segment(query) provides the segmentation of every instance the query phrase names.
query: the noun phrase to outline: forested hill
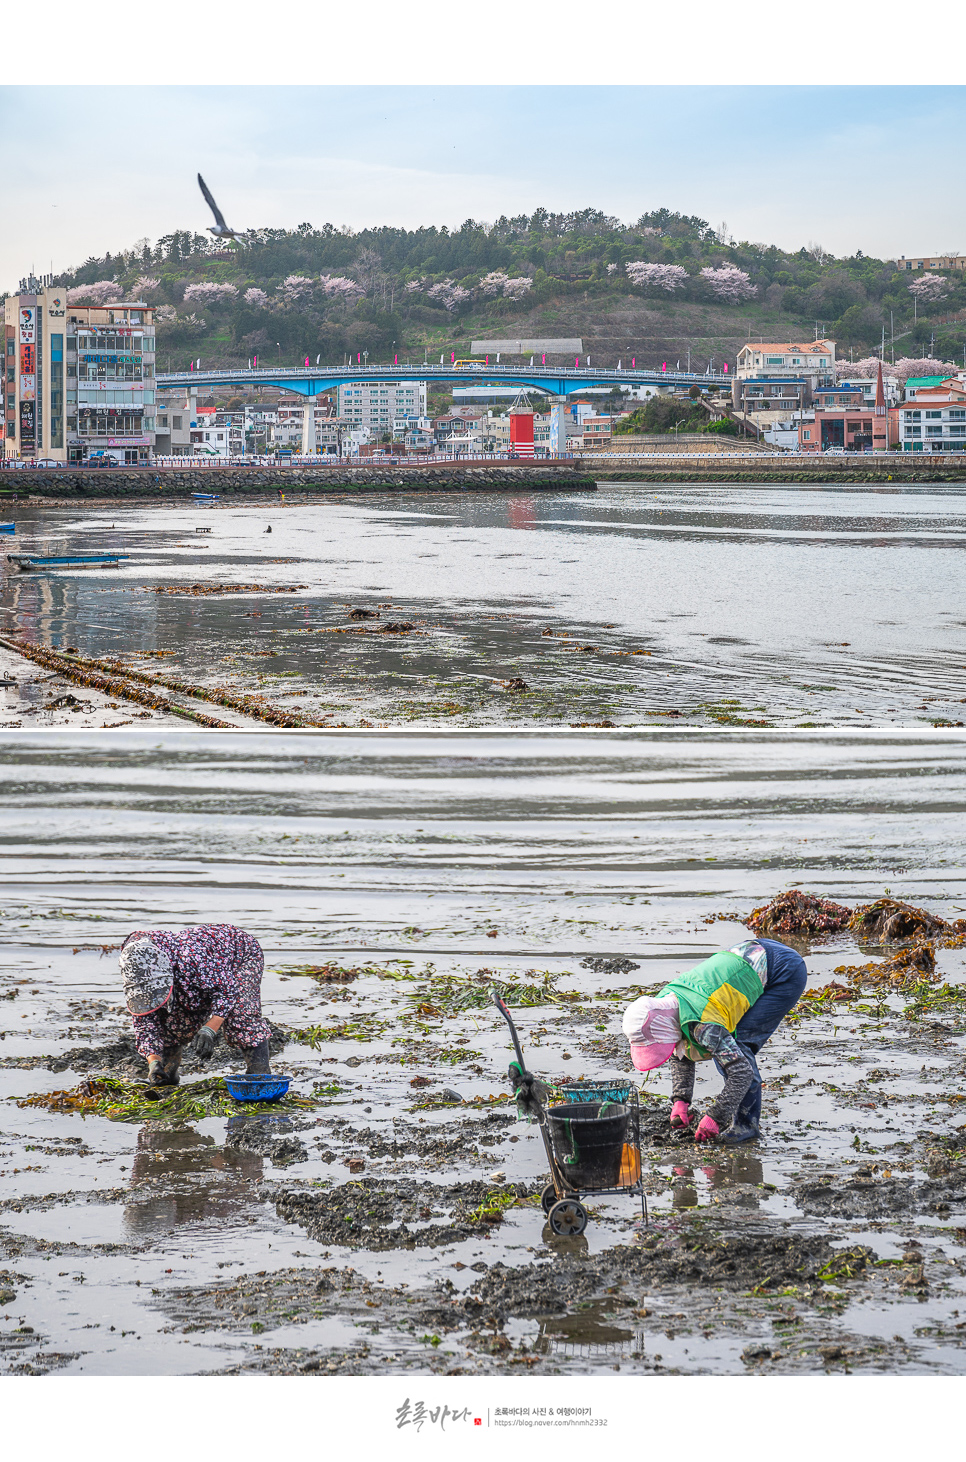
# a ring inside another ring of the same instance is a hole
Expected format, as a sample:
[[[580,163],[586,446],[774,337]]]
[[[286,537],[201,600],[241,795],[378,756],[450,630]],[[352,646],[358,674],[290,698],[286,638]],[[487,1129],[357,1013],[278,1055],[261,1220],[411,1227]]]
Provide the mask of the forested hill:
[[[913,281],[889,263],[860,253],[838,260],[814,242],[793,253],[763,243],[739,242],[701,218],[659,209],[628,225],[592,209],[561,215],[539,209],[531,216],[501,217],[492,226],[469,220],[456,230],[443,227],[351,229],[303,224],[293,230],[262,230],[243,244],[221,245],[209,235],[179,231],[82,264],[55,277],[77,301],[139,296],[158,306],[160,364],[178,367],[186,356],[201,356],[205,365],[236,361],[258,352],[287,364],[308,356],[332,363],[363,350],[376,360],[453,347],[463,351],[471,336],[577,335],[604,360],[634,353],[642,365],[690,356],[700,370],[710,358],[728,359],[747,338],[812,338],[816,331],[838,340],[840,354],[864,355],[894,334],[901,354],[961,355],[963,330],[954,318],[966,305],[966,287],[954,277]]]

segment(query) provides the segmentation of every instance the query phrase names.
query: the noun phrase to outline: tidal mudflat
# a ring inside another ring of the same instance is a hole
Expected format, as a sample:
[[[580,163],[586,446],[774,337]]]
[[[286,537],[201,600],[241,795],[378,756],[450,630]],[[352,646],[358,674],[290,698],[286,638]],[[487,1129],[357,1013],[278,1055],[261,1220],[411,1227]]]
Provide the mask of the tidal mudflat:
[[[517,1120],[507,1084],[508,1038],[486,992],[497,983],[510,999],[532,1070],[556,1081],[629,1073],[619,1019],[626,1001],[737,938],[753,909],[792,888],[856,908],[885,896],[927,909],[952,929],[962,916],[966,740],[962,736],[711,733],[702,746],[668,732],[556,736],[232,734],[156,731],[9,735],[0,742],[0,930],[0,1368],[14,1374],[382,1373],[819,1372],[961,1373],[966,1367],[966,1168],[963,1163],[964,953],[954,932],[914,943],[877,944],[846,929],[805,949],[810,990],[764,1052],[764,1140],[739,1150],[670,1141],[666,1079],[659,1072],[642,1086],[647,1225],[633,1197],[595,1198],[585,1236],[554,1239],[539,1206],[547,1165],[535,1128]],[[240,923],[262,940],[268,962],[262,1004],[275,1027],[273,1066],[293,1079],[287,1105],[254,1115],[230,1102],[219,1080],[234,1062],[219,1045],[208,1069],[191,1063],[165,1110],[149,1110],[119,995],[115,948],[129,930],[214,920]],[[699,1075],[697,1103],[718,1078]]]
[[[782,727],[955,726],[966,720],[962,613],[966,493],[961,485],[720,485],[602,484],[597,492],[487,495],[396,493],[240,506],[16,505],[17,551],[50,553],[110,551],[131,555],[115,569],[5,574],[0,585],[0,632],[39,646],[76,650],[89,673],[134,673],[164,696],[203,692],[235,714],[273,715],[275,724],[361,727],[654,725]],[[53,723],[41,700],[10,710],[7,722],[29,727]]]

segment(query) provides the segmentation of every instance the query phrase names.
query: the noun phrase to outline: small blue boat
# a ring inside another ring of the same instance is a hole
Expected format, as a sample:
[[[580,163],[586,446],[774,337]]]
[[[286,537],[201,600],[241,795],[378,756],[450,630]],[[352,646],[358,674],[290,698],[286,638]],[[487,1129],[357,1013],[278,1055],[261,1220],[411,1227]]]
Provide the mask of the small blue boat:
[[[4,533],[15,534],[15,523],[11,522],[9,523],[0,523],[0,533]]]
[[[220,495],[215,494],[197,493],[192,493],[191,496],[193,499],[209,501],[214,501],[219,499]]]
[[[106,555],[73,556],[53,557],[24,556],[7,554],[7,562],[15,563],[21,572],[41,569],[74,566],[80,567],[94,565],[113,565],[129,558],[129,555],[112,554]]]

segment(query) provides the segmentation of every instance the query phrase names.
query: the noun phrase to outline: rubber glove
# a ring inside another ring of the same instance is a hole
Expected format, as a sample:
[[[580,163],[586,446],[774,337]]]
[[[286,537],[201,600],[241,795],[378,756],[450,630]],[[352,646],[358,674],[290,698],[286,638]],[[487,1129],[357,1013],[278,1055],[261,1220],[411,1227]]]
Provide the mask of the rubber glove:
[[[159,1057],[148,1062],[148,1083],[152,1086],[164,1086],[177,1084],[177,1078],[173,1081],[164,1069],[163,1062]]]
[[[676,1100],[672,1106],[670,1120],[670,1124],[672,1128],[680,1128],[689,1126],[690,1122],[690,1111],[688,1102],[681,1100]]]
[[[204,1060],[209,1059],[214,1049],[216,1034],[208,1025],[203,1025],[194,1037],[193,1048],[199,1059]]]
[[[719,1127],[715,1120],[706,1114],[699,1123],[694,1136],[694,1141],[698,1143],[711,1140],[717,1138],[719,1134]]]

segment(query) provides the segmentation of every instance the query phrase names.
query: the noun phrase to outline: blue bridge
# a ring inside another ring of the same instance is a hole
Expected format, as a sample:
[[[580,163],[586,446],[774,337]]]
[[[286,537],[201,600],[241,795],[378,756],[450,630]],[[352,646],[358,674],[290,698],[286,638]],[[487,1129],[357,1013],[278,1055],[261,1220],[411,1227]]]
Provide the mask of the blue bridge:
[[[276,387],[311,398],[339,386],[366,383],[420,381],[465,385],[513,385],[537,390],[564,399],[590,387],[627,387],[656,386],[684,391],[695,385],[705,388],[731,385],[731,374],[675,372],[650,369],[489,365],[457,366],[407,362],[396,365],[291,368],[202,370],[157,374],[157,387],[162,390],[190,387]]]

